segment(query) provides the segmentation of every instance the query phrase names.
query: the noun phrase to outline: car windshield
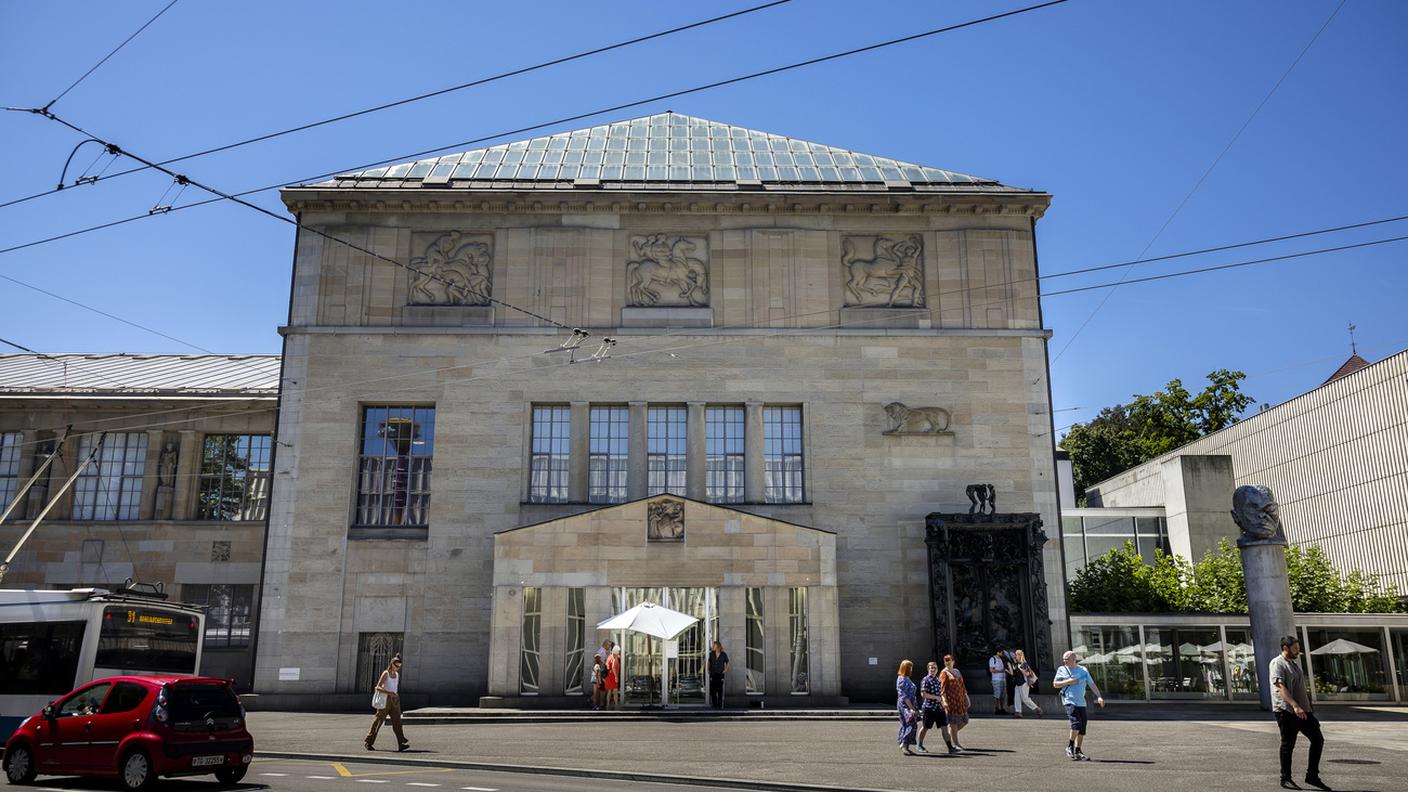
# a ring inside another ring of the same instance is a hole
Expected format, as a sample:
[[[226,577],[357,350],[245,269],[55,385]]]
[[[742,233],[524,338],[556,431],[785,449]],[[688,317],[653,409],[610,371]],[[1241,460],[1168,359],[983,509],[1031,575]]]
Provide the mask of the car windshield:
[[[219,684],[198,684],[176,684],[169,687],[167,693],[172,719],[178,721],[202,720],[208,718],[240,718],[240,705],[236,696],[227,686]]]

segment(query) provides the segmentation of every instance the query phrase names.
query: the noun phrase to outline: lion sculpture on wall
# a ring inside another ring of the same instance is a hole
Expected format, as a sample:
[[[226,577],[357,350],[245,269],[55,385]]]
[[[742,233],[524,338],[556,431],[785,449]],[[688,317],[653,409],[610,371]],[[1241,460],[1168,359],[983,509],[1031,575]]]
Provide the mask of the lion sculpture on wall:
[[[890,402],[883,407],[890,422],[890,428],[884,434],[889,435],[912,434],[942,434],[948,431],[952,419],[949,411],[940,407],[923,407],[911,408],[900,402]]]

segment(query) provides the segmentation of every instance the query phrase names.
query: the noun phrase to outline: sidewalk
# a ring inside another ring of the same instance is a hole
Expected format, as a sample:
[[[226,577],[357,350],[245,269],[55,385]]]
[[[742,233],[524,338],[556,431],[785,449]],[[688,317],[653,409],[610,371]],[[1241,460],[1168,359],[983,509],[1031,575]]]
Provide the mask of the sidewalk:
[[[1087,750],[1097,761],[1073,764],[1064,758],[1065,718],[1023,719],[977,718],[959,737],[972,752],[962,756],[902,757],[895,742],[896,723],[879,721],[677,720],[540,723],[505,722],[434,725],[411,721],[405,727],[414,752],[365,751],[361,743],[372,716],[253,712],[249,721],[259,752],[352,756],[361,761],[380,759],[471,762],[581,771],[600,770],[693,777],[705,782],[726,779],[866,789],[923,790],[943,789],[1028,790],[1068,788],[1091,792],[1121,792],[1142,788],[1241,790],[1275,786],[1277,738],[1269,716],[1204,707],[1093,711]],[[1408,712],[1347,708],[1321,711],[1327,737],[1325,776],[1336,789],[1397,789],[1403,783],[1408,743],[1397,736],[1408,731]],[[395,744],[388,731],[381,736],[385,749]],[[929,748],[942,748],[942,740],[931,734]],[[1300,748],[1297,766],[1304,772],[1305,750]]]

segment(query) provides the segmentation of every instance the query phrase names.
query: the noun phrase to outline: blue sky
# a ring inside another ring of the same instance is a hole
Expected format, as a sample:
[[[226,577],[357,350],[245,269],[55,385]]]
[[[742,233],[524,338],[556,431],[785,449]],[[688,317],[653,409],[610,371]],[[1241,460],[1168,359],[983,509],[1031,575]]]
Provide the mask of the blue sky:
[[[1408,5],[1390,0],[1350,0],[1161,235],[1154,236],[1335,8],[1337,0],[1153,3],[1073,0],[1065,5],[881,51],[602,117],[608,121],[667,109],[1050,191],[1054,204],[1037,228],[1041,268],[1048,273],[1268,236],[1406,214],[1400,183],[1408,170],[1408,109],[1401,82],[1408,69]],[[162,159],[472,79],[747,6],[750,2],[695,3],[211,2],[183,0],[54,107],[55,112],[140,154]],[[1373,361],[1408,346],[1408,242],[1119,289],[1073,341],[1105,291],[1044,299],[1045,324],[1052,329],[1054,399],[1059,427],[1179,376],[1190,386],[1218,367],[1248,371],[1247,391],[1262,401],[1278,402],[1317,384],[1349,354],[1346,324],[1357,323],[1360,352]],[[182,164],[192,177],[235,192],[512,129],[1018,7],[1022,3],[794,1],[788,5],[583,61]],[[243,208],[226,204],[180,212],[0,256],[0,272],[219,351],[276,353],[286,312],[293,229]],[[166,1],[0,4],[0,104],[31,106],[47,102],[166,3]],[[191,349],[0,280],[2,336],[42,351],[184,352]],[[0,247],[144,212],[167,190],[167,179],[149,172],[0,209]],[[52,187],[78,136],[33,115],[0,116],[6,163],[0,201]],[[1407,234],[1408,222],[1134,269],[1130,277]],[[1049,281],[1046,289],[1118,280],[1118,272]],[[90,146],[74,159],[80,171],[94,156]],[[282,210],[272,191],[256,202]]]

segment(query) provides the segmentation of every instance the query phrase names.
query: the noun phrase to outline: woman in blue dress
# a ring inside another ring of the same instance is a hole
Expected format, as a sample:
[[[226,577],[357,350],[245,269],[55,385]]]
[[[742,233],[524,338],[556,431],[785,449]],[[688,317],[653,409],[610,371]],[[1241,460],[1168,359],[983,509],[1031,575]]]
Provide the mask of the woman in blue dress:
[[[917,702],[916,683],[909,677],[913,667],[912,661],[906,659],[902,661],[899,667],[896,685],[897,693],[897,711],[900,722],[900,727],[897,742],[901,745],[903,754],[911,756],[916,755],[910,748],[916,743],[916,731],[919,709]]]

